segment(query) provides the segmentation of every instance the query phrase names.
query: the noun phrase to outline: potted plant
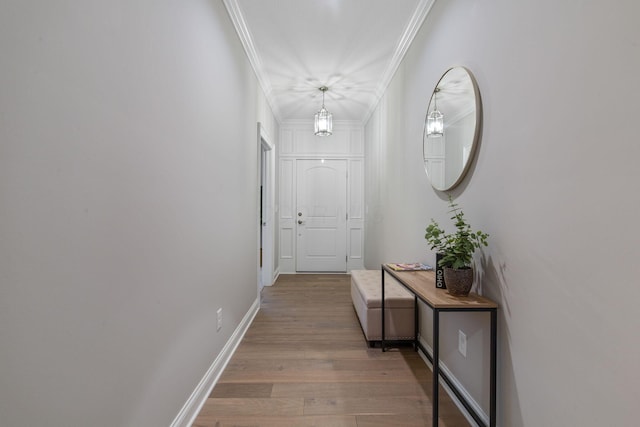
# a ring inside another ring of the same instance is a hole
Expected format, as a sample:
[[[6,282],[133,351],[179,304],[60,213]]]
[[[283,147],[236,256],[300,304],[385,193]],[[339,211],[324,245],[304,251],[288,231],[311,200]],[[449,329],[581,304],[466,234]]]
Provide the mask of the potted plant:
[[[456,231],[448,234],[432,219],[426,230],[425,238],[434,250],[442,254],[438,265],[444,268],[444,277],[447,290],[451,295],[468,295],[473,284],[473,270],[471,266],[473,252],[482,246],[487,246],[487,239],[489,235],[481,231],[473,231],[467,221],[461,208],[449,198],[449,205]]]

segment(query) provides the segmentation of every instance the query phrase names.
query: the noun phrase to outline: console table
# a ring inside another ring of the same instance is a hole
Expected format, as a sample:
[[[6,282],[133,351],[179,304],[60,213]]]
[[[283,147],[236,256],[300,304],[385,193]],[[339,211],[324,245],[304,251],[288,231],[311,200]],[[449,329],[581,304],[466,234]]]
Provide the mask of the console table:
[[[489,427],[495,427],[496,421],[496,365],[497,343],[497,304],[489,299],[473,293],[466,297],[458,297],[450,295],[446,290],[435,287],[435,275],[433,271],[395,271],[386,264],[382,264],[381,271],[382,300],[382,329],[381,342],[382,352],[386,351],[385,334],[385,272],[389,274],[414,295],[415,311],[415,331],[414,346],[416,350],[420,348],[433,364],[433,415],[432,422],[434,427],[438,425],[438,397],[439,377],[441,376],[479,425],[486,425],[449,378],[439,368],[439,320],[440,312],[458,312],[481,311],[490,313],[491,324],[490,341],[490,414]],[[430,356],[420,343],[418,338],[419,332],[419,311],[417,305],[418,300],[422,301],[433,310],[433,354]]]

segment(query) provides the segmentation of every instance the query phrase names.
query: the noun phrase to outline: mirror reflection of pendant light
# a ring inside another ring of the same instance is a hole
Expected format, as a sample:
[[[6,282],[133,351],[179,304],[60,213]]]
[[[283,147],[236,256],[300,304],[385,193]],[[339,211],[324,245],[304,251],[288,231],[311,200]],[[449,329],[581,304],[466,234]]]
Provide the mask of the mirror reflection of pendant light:
[[[322,107],[315,115],[315,120],[314,124],[315,130],[315,135],[320,136],[327,136],[332,135],[332,114],[325,108],[324,103],[324,97],[325,93],[328,89],[327,87],[323,86],[318,89],[322,92],[323,96]]]
[[[437,106],[437,94],[440,90],[439,88],[435,88],[433,95],[434,103],[434,108],[432,112],[428,115],[427,120],[427,137],[439,137],[443,136],[444,127],[444,123],[443,114],[438,111]]]

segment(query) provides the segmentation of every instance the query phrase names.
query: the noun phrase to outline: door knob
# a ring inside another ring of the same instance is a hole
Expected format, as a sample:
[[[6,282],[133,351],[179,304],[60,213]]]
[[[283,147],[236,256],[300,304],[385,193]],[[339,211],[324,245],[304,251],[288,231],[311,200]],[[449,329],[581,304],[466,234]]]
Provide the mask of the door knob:
[[[298,220],[298,224],[301,224],[299,225],[303,224],[303,221],[302,220]]]

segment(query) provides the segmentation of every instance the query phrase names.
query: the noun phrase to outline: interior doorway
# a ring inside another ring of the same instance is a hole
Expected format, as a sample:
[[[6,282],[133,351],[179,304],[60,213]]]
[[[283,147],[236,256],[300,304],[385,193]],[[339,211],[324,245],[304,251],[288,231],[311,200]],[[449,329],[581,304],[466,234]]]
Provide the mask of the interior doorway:
[[[274,264],[274,188],[274,167],[275,163],[273,145],[263,126],[259,121],[257,126],[259,167],[259,179],[258,188],[259,196],[258,211],[259,226],[258,249],[259,253],[258,272],[258,290],[261,291],[264,286],[269,286],[273,284]]]

